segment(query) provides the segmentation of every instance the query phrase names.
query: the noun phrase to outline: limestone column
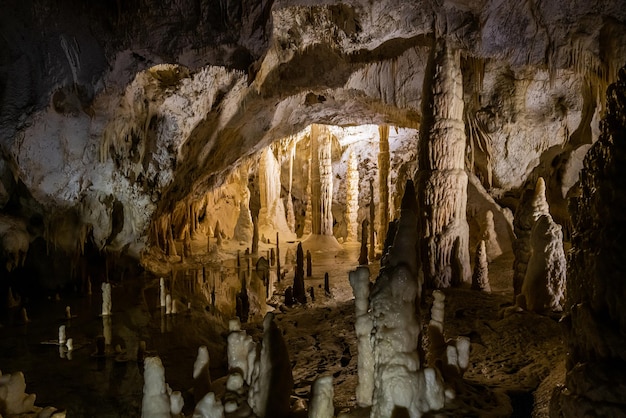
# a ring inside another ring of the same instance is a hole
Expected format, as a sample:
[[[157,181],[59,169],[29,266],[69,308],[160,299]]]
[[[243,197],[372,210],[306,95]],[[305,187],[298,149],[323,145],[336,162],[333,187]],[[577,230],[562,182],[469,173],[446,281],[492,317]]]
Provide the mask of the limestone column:
[[[295,232],[295,217],[292,198],[293,169],[293,163],[295,155],[296,145],[295,140],[290,148],[289,153],[289,180],[287,200],[287,224],[291,232]]]
[[[389,125],[379,125],[379,152],[378,159],[379,181],[379,233],[378,231],[379,242],[383,242],[387,234],[387,230],[389,222],[389,178],[390,166],[389,135]]]
[[[418,148],[417,195],[420,208],[420,250],[426,285],[432,288],[445,288],[471,280],[471,274],[468,243],[469,239],[469,228],[466,218],[467,190],[467,177],[464,167],[464,159],[466,140],[463,119],[463,106],[462,75],[460,65],[460,50],[453,50],[447,46],[445,40],[439,39],[433,45],[427,66],[424,80],[422,108],[422,118]]]
[[[374,194],[373,181],[374,180],[370,179],[370,206],[369,210],[370,214],[370,218],[369,222],[370,226],[369,233],[370,237],[369,256],[370,261],[375,260],[376,247],[375,238],[375,213]]]
[[[332,162],[331,158],[332,154],[332,142],[330,132],[326,129],[324,129],[320,138],[318,153],[319,157],[320,197],[320,229],[319,234],[333,236],[333,224],[332,207],[333,189]]]
[[[280,197],[281,186],[280,179],[280,166],[270,146],[262,152],[259,170],[260,196],[261,208],[259,214],[259,230],[260,234],[270,238],[277,232],[283,233],[286,237],[290,238],[292,234],[287,225],[285,210],[282,199]]]
[[[352,150],[349,155],[347,173],[346,212],[347,237],[345,238],[349,242],[356,242],[358,239],[358,212],[359,204],[358,200],[359,194],[359,176],[357,158]]]
[[[308,160],[308,175],[306,191],[306,204],[305,217],[303,231],[303,235],[307,235],[312,233],[312,214],[313,210],[312,205],[312,158],[310,153]],[[313,140],[310,146],[312,150]]]

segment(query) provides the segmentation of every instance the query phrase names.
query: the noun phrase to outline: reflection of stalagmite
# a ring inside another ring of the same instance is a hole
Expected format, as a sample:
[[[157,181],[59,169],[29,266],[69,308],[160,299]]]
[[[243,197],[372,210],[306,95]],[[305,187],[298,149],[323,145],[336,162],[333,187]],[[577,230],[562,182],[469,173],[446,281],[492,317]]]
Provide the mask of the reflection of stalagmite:
[[[471,277],[468,242],[469,238],[469,228],[466,219],[467,189],[467,176],[464,168],[465,144],[465,130],[463,120],[463,106],[462,75],[460,65],[460,51],[449,48],[444,40],[437,40],[432,48],[424,79],[422,110],[423,115],[418,146],[418,164],[417,183],[418,201],[424,216],[420,216],[420,230],[423,237],[420,245],[426,283],[428,287],[443,288],[470,281]]]
[[[526,189],[516,210],[513,224],[516,238],[513,247],[515,258],[513,267],[514,271],[513,280],[514,296],[520,295],[531,253],[531,245],[530,243],[532,230],[537,220],[543,215],[549,215],[549,209],[545,195],[545,181],[540,177],[537,181],[535,189]]]
[[[358,188],[359,182],[359,175],[357,161],[355,153],[351,151],[349,155],[347,173],[346,209],[346,213],[345,217],[346,221],[347,233],[346,242],[356,242],[358,238],[358,217],[359,201],[358,203],[359,192]]]
[[[472,276],[472,282],[471,289],[487,292],[491,292],[488,274],[488,266],[486,246],[485,241],[481,240],[478,245],[476,251],[473,275]]]
[[[379,152],[378,159],[379,181],[379,228],[378,233],[379,241],[386,237],[389,220],[389,184],[390,162],[389,139],[389,125],[381,125],[379,128]]]
[[[526,308],[532,311],[541,312],[548,310],[561,311],[564,306],[566,274],[567,263],[563,249],[563,236],[561,226],[555,223],[549,215],[542,215],[537,221],[532,230],[530,242],[532,250],[521,291],[525,298]]]

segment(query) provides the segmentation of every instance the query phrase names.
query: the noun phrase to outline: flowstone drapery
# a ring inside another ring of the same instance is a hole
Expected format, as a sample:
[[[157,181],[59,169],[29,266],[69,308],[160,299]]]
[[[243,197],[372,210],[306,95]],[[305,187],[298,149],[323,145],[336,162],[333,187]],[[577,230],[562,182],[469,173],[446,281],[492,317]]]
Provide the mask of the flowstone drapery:
[[[295,238],[294,234],[289,230],[286,219],[285,210],[282,199],[280,197],[281,186],[280,181],[280,166],[277,161],[272,150],[269,146],[261,155],[259,173],[261,208],[259,214],[259,232],[262,236],[271,237],[277,232],[286,237]]]
[[[417,191],[420,208],[421,254],[426,284],[430,288],[444,288],[470,281],[471,277],[469,254],[469,228],[466,218],[467,190],[467,177],[464,160],[466,140],[463,119],[463,84],[460,63],[460,50],[454,50],[447,45],[447,41],[438,39],[432,47],[424,79],[422,106],[422,119],[418,149]]]

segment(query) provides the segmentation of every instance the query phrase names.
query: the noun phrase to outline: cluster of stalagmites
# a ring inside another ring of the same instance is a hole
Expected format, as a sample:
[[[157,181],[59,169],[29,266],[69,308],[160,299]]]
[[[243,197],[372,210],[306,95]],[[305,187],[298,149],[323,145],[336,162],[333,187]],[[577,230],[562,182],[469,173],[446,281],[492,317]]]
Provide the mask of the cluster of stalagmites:
[[[194,384],[193,391],[195,403],[193,418],[222,418],[226,416],[269,418],[273,417],[280,418],[287,417],[291,411],[290,399],[293,388],[293,381],[287,349],[281,333],[275,323],[273,314],[268,313],[263,322],[264,332],[262,341],[258,344],[242,330],[238,319],[230,320],[227,350],[229,372],[225,380],[225,391],[216,396],[209,372],[209,357],[207,348],[203,346],[199,348],[193,371]],[[144,384],[142,410],[142,418],[182,417],[183,399],[181,392],[172,390],[165,380],[165,370],[159,357],[147,357],[144,361]],[[320,393],[319,398],[311,403],[318,409],[323,409],[328,402],[323,400],[328,397],[327,381],[314,385],[314,392]],[[332,397],[332,385],[330,391]]]
[[[370,416],[380,418],[392,417],[401,414],[414,418],[422,416],[425,412],[441,409],[447,399],[454,397],[454,392],[446,386],[444,380],[461,376],[469,362],[469,340],[465,338],[446,341],[443,334],[443,293],[436,291],[429,331],[432,349],[429,354],[429,367],[423,367],[427,359],[421,358],[418,344],[421,329],[419,310],[423,280],[415,253],[418,238],[417,227],[417,206],[413,184],[410,180],[406,186],[397,227],[390,230],[396,237],[381,261],[381,269],[378,277],[374,283],[370,283],[368,267],[361,266],[351,273],[349,279],[354,292],[356,316],[355,326],[358,342],[358,369],[357,404],[361,407],[371,407]]]
[[[565,295],[566,260],[563,248],[563,235],[561,226],[555,223],[550,214],[545,195],[545,183],[543,178],[539,178],[534,189],[527,189],[523,195],[515,215],[514,225],[516,236],[514,247],[515,255],[513,285],[517,303],[520,307],[537,312],[562,311]]]
[[[626,188],[626,67],[619,71],[618,81],[607,89],[607,113],[601,124],[601,136],[586,155],[580,178],[581,194],[570,202],[574,230],[570,255],[567,286],[567,303],[562,321],[565,325],[568,350],[565,385],[555,391],[550,413],[551,417],[626,416],[626,400],[624,396],[626,385],[626,311],[623,306],[626,293],[626,270],[624,262],[624,234],[626,230],[626,196],[623,192]]]
[[[66,416],[65,412],[59,411],[53,407],[47,407],[43,408],[35,406],[36,394],[25,394],[26,384],[23,372],[19,372],[3,375],[0,370],[0,417],[11,418],[9,417],[32,418],[61,418]]]

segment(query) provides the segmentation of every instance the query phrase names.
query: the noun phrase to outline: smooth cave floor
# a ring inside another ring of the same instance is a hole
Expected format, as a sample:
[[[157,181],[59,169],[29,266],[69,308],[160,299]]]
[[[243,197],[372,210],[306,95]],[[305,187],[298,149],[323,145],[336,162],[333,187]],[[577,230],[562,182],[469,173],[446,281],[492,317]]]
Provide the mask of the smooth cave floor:
[[[247,270],[245,248],[236,243],[225,242],[217,260],[202,253],[203,243],[200,239],[193,246],[194,257],[176,265],[167,279],[178,305],[178,315],[165,315],[158,302],[159,277],[149,275],[113,281],[113,313],[108,324],[101,316],[101,297],[99,284],[93,284],[93,295],[65,294],[26,304],[31,322],[23,325],[18,310],[7,312],[0,322],[0,369],[4,374],[23,370],[27,384],[26,392],[37,394],[37,405],[66,408],[70,417],[140,417],[143,384],[142,365],[133,359],[140,341],[145,341],[148,353],[162,357],[167,383],[175,390],[181,390],[185,399],[184,413],[190,416],[193,409],[192,380],[193,363],[200,345],[208,345],[211,358],[211,372],[217,391],[226,372],[225,344],[227,333],[226,321],[234,314],[234,301],[240,285],[241,269]],[[448,339],[463,335],[471,339],[470,364],[462,382],[455,382],[456,399],[432,416],[487,416],[546,417],[552,389],[563,380],[565,351],[557,316],[547,317],[512,309],[512,255],[504,254],[490,264],[491,294],[463,289],[446,290],[444,333]],[[315,297],[305,305],[290,307],[282,305],[284,289],[293,282],[296,242],[281,245],[281,257],[286,274],[268,305],[251,310],[251,319],[242,327],[258,341],[262,333],[262,318],[267,310],[273,310],[288,347],[295,384],[293,401],[296,412],[308,398],[311,384],[319,375],[333,375],[336,415],[367,416],[367,412],[356,409],[355,392],[357,381],[357,347],[354,329],[354,303],[347,273],[356,267],[359,251],[359,244],[343,244],[340,251],[326,251],[328,245],[305,242],[312,255],[312,276],[305,278],[305,289],[313,288]],[[58,327],[64,324],[75,348],[70,357],[54,344],[58,336]],[[105,356],[96,356],[95,338],[110,331],[111,339]],[[421,311],[423,325],[429,322],[431,297],[426,291]],[[324,273],[329,273],[331,294],[324,294]],[[370,264],[372,282],[378,273],[378,260]],[[272,244],[261,244],[259,254],[267,255]],[[64,319],[66,306],[71,306],[74,319]],[[251,265],[253,270],[256,258],[251,256]],[[238,251],[240,255],[239,270],[236,261]]]

